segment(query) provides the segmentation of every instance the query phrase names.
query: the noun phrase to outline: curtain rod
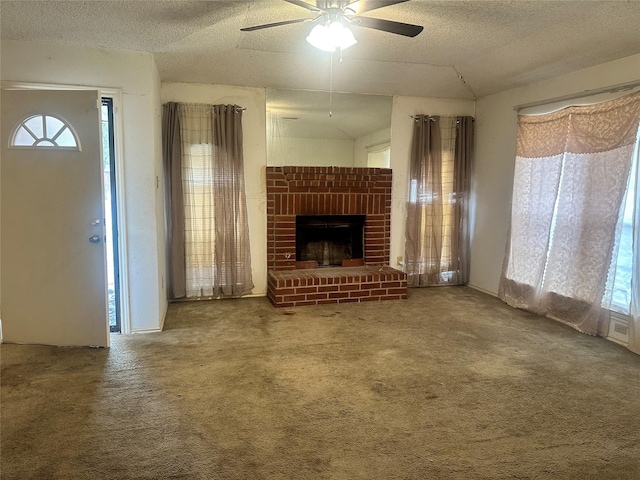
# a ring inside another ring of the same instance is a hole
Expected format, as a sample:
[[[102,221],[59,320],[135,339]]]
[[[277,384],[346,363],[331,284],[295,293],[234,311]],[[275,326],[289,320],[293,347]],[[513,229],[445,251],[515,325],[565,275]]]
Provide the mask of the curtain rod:
[[[200,103],[184,102],[168,102],[161,104],[164,106],[170,103],[180,103],[184,105],[197,106],[205,106],[209,107],[217,105],[217,104]],[[246,107],[242,107],[236,106],[236,111],[240,111],[244,112],[248,109]],[[225,107],[227,106],[226,104]]]
[[[514,106],[513,110],[517,112],[525,108],[541,106],[564,101],[606,93],[613,93],[632,89],[636,87],[640,86],[640,80],[632,81],[598,89],[586,90],[581,92],[558,97]]]
[[[458,117],[461,115],[442,115],[439,117],[444,118],[451,118]],[[429,120],[434,121],[436,120],[429,115],[423,114],[423,116],[428,117]],[[409,115],[409,117],[413,119],[417,119],[419,115]],[[472,121],[476,121],[474,117],[471,117]]]

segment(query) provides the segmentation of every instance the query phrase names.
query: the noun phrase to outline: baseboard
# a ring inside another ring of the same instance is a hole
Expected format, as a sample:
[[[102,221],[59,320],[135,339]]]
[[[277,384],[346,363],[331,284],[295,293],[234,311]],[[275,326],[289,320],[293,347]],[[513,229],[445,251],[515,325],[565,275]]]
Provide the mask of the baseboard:
[[[150,328],[148,329],[140,329],[132,330],[131,329],[130,334],[138,334],[157,333],[161,333],[161,328]]]
[[[254,298],[265,297],[267,296],[266,292],[262,293],[253,293],[246,295],[245,295],[241,298]]]
[[[489,291],[480,287],[470,284],[467,285],[467,286],[473,289],[486,294],[497,298],[498,296],[496,292]]]

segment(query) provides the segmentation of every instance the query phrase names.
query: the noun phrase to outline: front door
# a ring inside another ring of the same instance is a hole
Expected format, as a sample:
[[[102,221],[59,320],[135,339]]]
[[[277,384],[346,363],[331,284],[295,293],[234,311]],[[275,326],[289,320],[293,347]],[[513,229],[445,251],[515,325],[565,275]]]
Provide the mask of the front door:
[[[3,340],[7,342],[59,345],[74,345],[109,346],[106,298],[106,285],[99,91],[3,90],[1,94],[1,197],[0,294]]]

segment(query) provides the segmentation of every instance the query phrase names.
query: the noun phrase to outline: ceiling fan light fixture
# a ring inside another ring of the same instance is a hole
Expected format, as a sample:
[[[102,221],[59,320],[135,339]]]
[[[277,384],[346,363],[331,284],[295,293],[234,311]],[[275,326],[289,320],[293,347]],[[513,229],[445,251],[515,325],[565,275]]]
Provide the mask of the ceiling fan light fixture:
[[[306,38],[307,42],[319,49],[325,51],[332,52],[338,49],[343,50],[353,45],[357,42],[351,30],[338,21],[334,21],[329,26],[319,24],[314,27]]]

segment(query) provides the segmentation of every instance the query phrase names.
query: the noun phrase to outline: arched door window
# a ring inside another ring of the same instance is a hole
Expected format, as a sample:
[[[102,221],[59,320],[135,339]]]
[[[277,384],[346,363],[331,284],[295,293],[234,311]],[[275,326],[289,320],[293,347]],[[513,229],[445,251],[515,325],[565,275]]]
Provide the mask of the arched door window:
[[[44,147],[66,149],[80,150],[80,146],[76,134],[71,126],[66,122],[57,116],[45,114],[37,114],[29,117],[18,124],[11,139],[10,147],[25,148],[39,148]]]

